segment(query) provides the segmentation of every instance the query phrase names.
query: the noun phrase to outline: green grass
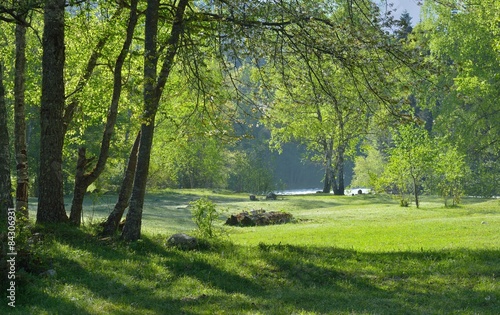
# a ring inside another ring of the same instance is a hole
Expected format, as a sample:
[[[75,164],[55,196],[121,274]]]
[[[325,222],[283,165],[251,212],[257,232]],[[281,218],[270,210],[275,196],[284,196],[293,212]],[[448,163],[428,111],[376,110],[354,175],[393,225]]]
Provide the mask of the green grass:
[[[223,194],[195,190],[158,192],[149,195],[144,208],[143,237],[139,242],[129,243],[95,237],[90,222],[98,222],[112,210],[115,196],[107,196],[87,204],[85,214],[91,217],[83,228],[51,227],[37,228],[44,238],[35,251],[38,258],[30,273],[19,271],[16,308],[8,309],[6,298],[0,306],[0,313],[25,314],[500,314],[500,200],[466,199],[460,207],[444,208],[440,199],[424,198],[420,209],[399,207],[398,202],[384,196],[337,197],[321,195],[295,196],[273,201],[250,202],[247,195]],[[226,228],[227,236],[210,248],[187,252],[165,247],[164,242],[169,235],[180,231],[189,232],[194,228],[187,205],[191,201],[208,194],[221,208],[233,213],[254,208],[290,212],[297,220],[292,224],[246,228]],[[56,277],[41,277],[39,273],[51,268],[57,271]]]

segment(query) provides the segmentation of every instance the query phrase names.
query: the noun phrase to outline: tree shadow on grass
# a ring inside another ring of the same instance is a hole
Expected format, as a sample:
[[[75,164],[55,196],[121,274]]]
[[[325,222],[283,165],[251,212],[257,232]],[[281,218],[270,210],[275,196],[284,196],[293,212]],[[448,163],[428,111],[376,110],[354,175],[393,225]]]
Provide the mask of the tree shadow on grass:
[[[246,314],[250,313],[273,314],[289,314],[303,311],[316,314],[357,313],[396,314],[415,314],[463,313],[500,314],[498,286],[493,283],[500,272],[500,252],[496,250],[463,250],[374,253],[327,247],[262,244],[252,247],[223,246],[201,251],[185,252],[165,247],[163,238],[144,236],[139,242],[127,243],[114,240],[103,241],[79,229],[60,229],[51,236],[53,244],[47,248],[55,251],[45,257],[58,273],[55,278],[40,278],[34,274],[27,287],[20,290],[16,311],[20,314],[98,314],[100,308],[91,303],[103,303],[102,313],[113,314]],[[72,290],[67,294],[58,294],[57,289]]]
[[[17,298],[15,305],[17,307],[8,307],[7,302],[0,304],[0,314],[6,314],[13,315],[17,314],[21,315],[34,314],[67,314],[90,315],[91,313],[84,308],[77,305],[72,301],[67,301],[55,298],[40,290],[32,289],[28,292],[25,290],[20,290],[16,295],[25,297],[21,298]],[[45,305],[52,305],[55,307],[46,308]],[[35,300],[27,300],[31,297],[37,298]]]
[[[54,277],[41,276],[37,272],[30,275],[26,283],[19,287],[16,306],[16,314],[143,314],[152,311],[157,314],[194,314],[185,309],[183,301],[165,296],[156,296],[154,283],[144,278],[152,276],[151,267],[148,255],[141,255],[140,251],[136,251],[133,247],[148,246],[148,241],[140,243],[129,244],[117,241],[104,241],[77,228],[63,227],[45,227],[38,230],[44,235],[44,242],[52,244],[47,246],[52,252],[42,254],[42,266],[33,267],[35,271],[54,269],[57,273]],[[168,283],[162,283],[163,288],[168,290]]]
[[[243,252],[253,251],[253,253],[239,257],[235,263],[230,266],[224,265],[224,257],[215,260],[207,259],[202,253],[178,252],[165,261],[165,268],[169,268],[178,277],[191,277],[208,287],[223,293],[210,296],[210,303],[220,305],[221,311],[232,312],[236,310],[243,313],[260,311],[266,314],[289,314],[300,311],[316,312],[320,314],[327,312],[343,310],[339,305],[340,300],[345,305],[350,305],[347,310],[365,311],[371,309],[366,300],[366,291],[389,300],[390,294],[370,283],[369,279],[357,278],[351,274],[343,271],[337,266],[320,265],[301,259],[305,257],[318,256],[318,253],[305,247],[285,247],[280,245],[274,246],[244,249]],[[201,302],[194,306],[201,314],[206,304]],[[398,301],[392,301],[390,305],[386,303],[385,308],[390,310]],[[353,255],[351,251],[344,251],[342,255],[346,257]],[[233,255],[237,253],[242,254],[240,250],[233,248]],[[397,306],[400,311],[404,306]]]
[[[301,303],[301,308],[321,314],[326,313],[348,313],[405,314],[429,314],[471,312],[486,314],[500,314],[500,294],[499,285],[494,285],[500,271],[500,250],[464,250],[374,253],[323,247],[310,247],[287,245],[268,245],[260,244],[261,256],[283,277],[296,284],[291,286],[292,290],[302,287],[305,292],[325,292],[317,298],[310,297]],[[328,298],[321,303],[322,298]]]

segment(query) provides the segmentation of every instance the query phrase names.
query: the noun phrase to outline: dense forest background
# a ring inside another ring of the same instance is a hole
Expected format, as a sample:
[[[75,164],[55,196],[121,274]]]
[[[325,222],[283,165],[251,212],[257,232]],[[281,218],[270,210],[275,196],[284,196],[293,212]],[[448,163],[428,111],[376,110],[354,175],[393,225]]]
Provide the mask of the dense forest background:
[[[475,3],[459,0],[424,1],[418,23],[406,12],[395,18],[390,1],[239,1],[79,0],[14,1],[2,0],[0,4],[0,116],[2,209],[15,203],[18,210],[26,209],[28,196],[39,197],[38,222],[67,221],[62,195],[74,195],[70,220],[79,225],[82,201],[86,192],[118,194],[130,202],[131,224],[136,226],[130,238],[137,238],[145,191],[168,188],[207,188],[260,194],[282,189],[315,188],[341,195],[348,186],[371,188],[400,195],[403,205],[423,193],[437,194],[458,204],[461,195],[500,196],[500,2],[491,0]]]

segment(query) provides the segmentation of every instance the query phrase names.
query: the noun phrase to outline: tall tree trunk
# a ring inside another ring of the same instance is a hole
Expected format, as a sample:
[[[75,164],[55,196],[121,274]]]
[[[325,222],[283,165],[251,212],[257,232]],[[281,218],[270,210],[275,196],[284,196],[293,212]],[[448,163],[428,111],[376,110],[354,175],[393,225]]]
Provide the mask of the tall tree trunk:
[[[26,58],[25,52],[26,50],[26,27],[18,22],[15,30],[16,46],[15,69],[14,96],[15,100],[14,104],[15,120],[15,150],[17,166],[16,210],[20,212],[28,218],[28,186],[29,182],[28,169],[28,163],[26,137],[25,101],[25,80]]]
[[[324,182],[323,193],[328,193],[332,190],[333,176],[332,162],[333,150],[333,141],[331,138],[328,143],[327,141],[324,142],[325,160],[325,173]]]
[[[8,119],[5,97],[5,90],[3,82],[3,61],[0,59],[0,222],[6,220],[7,213],[7,209],[13,207],[13,201],[11,192],[12,186],[10,168],[10,155],[9,136],[7,123]]]
[[[109,215],[104,225],[103,234],[107,236],[112,236],[117,230],[120,221],[123,216],[125,209],[129,206],[129,202],[132,191],[137,164],[137,157],[140,140],[141,136],[140,131],[137,136],[131,151],[128,161],[127,166],[120,190],[118,199],[113,211]]]
[[[336,170],[336,183],[334,189],[334,194],[337,195],[344,195],[345,193],[344,172],[345,156],[344,158],[345,152],[345,146],[341,144],[337,150],[337,154],[335,170]]]
[[[64,206],[62,161],[62,155],[64,136],[63,112],[65,103],[64,72],[63,74],[65,60],[64,29],[65,0],[45,0],[42,67],[42,91],[40,115],[41,125],[39,192],[37,215],[37,223],[53,223],[66,222],[68,218]]]
[[[85,148],[79,148],[77,167],[75,179],[74,192],[70,216],[70,222],[76,225],[80,225],[81,221],[83,204],[84,197],[88,187],[98,178],[104,169],[108,158],[111,140],[116,122],[118,111],[118,107],[122,89],[122,70],[125,59],[128,54],[133,37],[134,30],[137,23],[137,4],[138,0],[132,0],[131,3],[130,15],[127,27],[126,37],[120,53],[116,61],[114,71],[114,78],[113,93],[111,103],[108,112],[106,125],[103,134],[98,161],[92,171],[88,173],[84,173],[91,159],[86,158]]]
[[[158,57],[157,48],[158,18],[159,0],[148,0],[146,12],[145,33],[144,80],[144,111],[143,122],[141,126],[141,137],[138,155],[137,167],[130,205],[122,235],[123,239],[131,241],[139,239],[141,234],[142,213],[152,145],[154,130],[154,125],[155,117],[158,107],[161,94],[171,71],[177,51],[182,31],[184,13],[189,1],[190,0],[181,0],[178,2],[172,27],[166,51],[161,70],[158,76],[158,82],[156,79]]]

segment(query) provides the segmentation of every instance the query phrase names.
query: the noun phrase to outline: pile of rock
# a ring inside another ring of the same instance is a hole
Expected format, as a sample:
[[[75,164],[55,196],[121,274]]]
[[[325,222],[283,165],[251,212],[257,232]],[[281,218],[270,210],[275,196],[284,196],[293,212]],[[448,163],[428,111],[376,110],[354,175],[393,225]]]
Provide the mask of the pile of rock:
[[[259,226],[266,225],[283,224],[292,221],[293,217],[290,213],[275,211],[266,212],[265,210],[261,209],[259,210],[254,210],[242,212],[238,214],[232,215],[228,218],[225,224],[233,226]]]

